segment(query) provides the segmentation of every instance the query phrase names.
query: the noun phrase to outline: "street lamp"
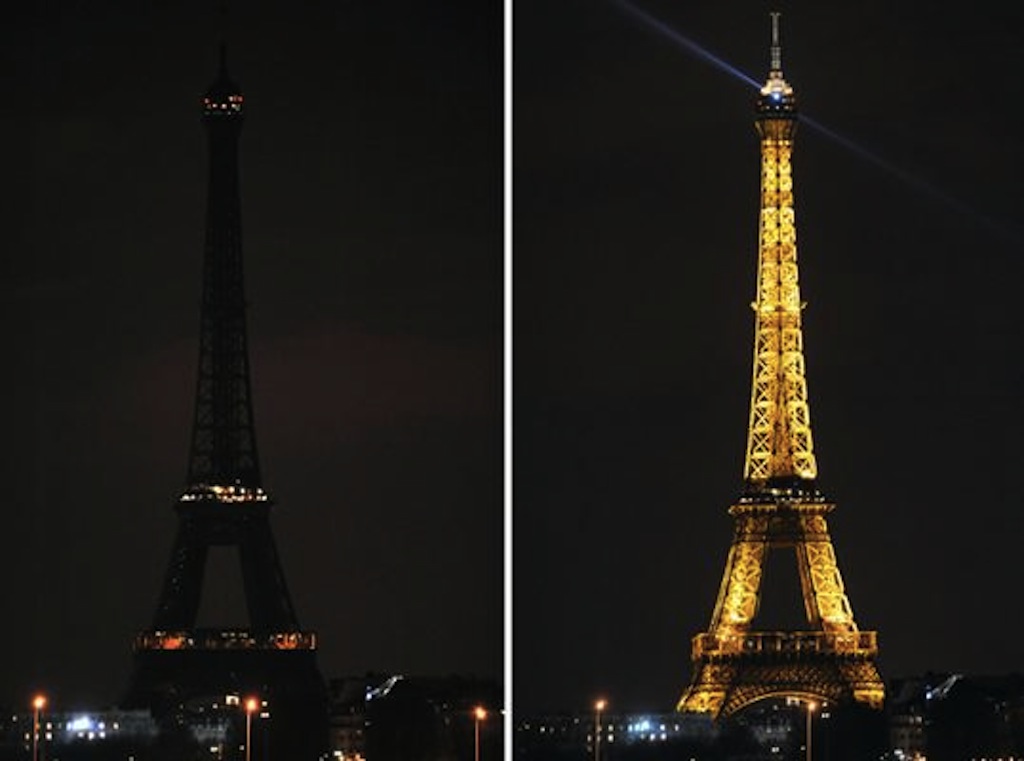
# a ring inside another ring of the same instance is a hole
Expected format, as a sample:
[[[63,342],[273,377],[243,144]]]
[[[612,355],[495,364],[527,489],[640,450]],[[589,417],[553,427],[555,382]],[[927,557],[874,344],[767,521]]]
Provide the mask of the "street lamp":
[[[812,761],[812,716],[814,712],[818,707],[817,703],[811,699],[806,701],[806,730],[805,735],[806,761]]]
[[[244,706],[246,714],[246,728],[245,751],[245,761],[251,761],[251,730],[252,716],[259,708],[260,704],[258,699],[254,697],[250,697],[246,699]]]
[[[475,761],[479,761],[480,757],[480,723],[487,718],[487,710],[481,706],[476,706],[473,711],[474,723],[474,757]]]
[[[32,761],[38,761],[39,740],[40,716],[42,709],[46,706],[47,700],[45,696],[41,694],[37,694],[33,699],[32,703],[33,711],[33,728]]]
[[[601,720],[600,722],[601,712],[607,707],[607,701],[604,699],[599,699],[595,704],[595,733],[594,756],[595,761],[600,761],[601,727]]]

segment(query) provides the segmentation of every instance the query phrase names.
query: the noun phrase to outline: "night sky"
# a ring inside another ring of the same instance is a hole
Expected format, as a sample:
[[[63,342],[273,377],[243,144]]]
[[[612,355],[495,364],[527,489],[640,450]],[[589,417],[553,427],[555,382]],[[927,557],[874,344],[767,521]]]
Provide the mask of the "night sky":
[[[588,710],[598,695],[609,698],[611,709],[671,709],[690,678],[690,638],[708,626],[734,526],[726,510],[741,490],[752,353],[760,151],[753,123],[754,90],[660,33],[612,0],[517,0],[514,7],[514,665],[514,702],[519,713],[561,709]],[[1024,144],[1020,138],[1023,12],[1000,4],[690,2],[636,0],[645,11],[761,83],[768,71],[769,10],[782,10],[783,69],[804,114],[859,147],[855,150],[803,124],[798,131],[794,163],[807,373],[820,486],[838,505],[829,522],[858,625],[879,632],[884,677],[938,670],[1001,673],[1022,669],[1024,492],[1021,465],[1024,454],[1024,318],[1021,314]]]
[[[503,226],[502,10],[499,2],[408,2],[231,3],[228,68],[245,93],[247,117],[241,140],[243,224],[255,417],[264,483],[277,502],[271,521],[300,624],[320,633],[320,668],[327,678],[377,671],[502,677],[502,324]],[[207,156],[198,100],[217,74],[218,3],[57,2],[8,7],[2,31],[4,184],[0,273],[0,324],[4,354],[1,477],[4,489],[0,703],[26,707],[32,689],[47,689],[55,709],[113,704],[127,685],[132,637],[152,620],[178,522],[172,507],[185,482],[196,370]],[[239,573],[224,557],[213,557],[201,624],[241,624]]]

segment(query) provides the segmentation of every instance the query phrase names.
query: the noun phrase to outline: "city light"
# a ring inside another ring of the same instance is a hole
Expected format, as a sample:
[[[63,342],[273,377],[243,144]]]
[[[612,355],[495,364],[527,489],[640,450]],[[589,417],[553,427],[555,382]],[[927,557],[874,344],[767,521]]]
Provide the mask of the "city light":
[[[474,723],[474,757],[475,761],[480,761],[480,725],[487,717],[487,712],[485,708],[481,706],[476,706],[473,711]]]
[[[594,745],[594,761],[600,761],[601,727],[601,714],[607,706],[607,701],[603,698],[596,701],[595,706],[595,722]]]
[[[248,697],[245,701],[244,705],[246,716],[245,758],[245,761],[251,761],[251,731],[252,717],[255,712],[259,710],[260,706],[260,701],[255,697]]]
[[[38,694],[32,699],[33,715],[32,752],[32,761],[38,761],[39,753],[40,715],[47,702],[46,695]]]
[[[812,700],[806,700],[806,734],[805,739],[806,757],[806,761],[812,761],[812,715],[818,707],[817,703]]]

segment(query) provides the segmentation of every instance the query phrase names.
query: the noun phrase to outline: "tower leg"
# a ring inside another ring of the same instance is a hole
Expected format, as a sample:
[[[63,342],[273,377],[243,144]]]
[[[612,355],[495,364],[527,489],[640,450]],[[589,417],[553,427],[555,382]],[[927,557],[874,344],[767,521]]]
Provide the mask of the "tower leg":
[[[184,519],[179,524],[171,559],[154,619],[153,629],[175,631],[188,629],[195,624],[201,599],[202,586],[208,551],[205,539],[201,538],[194,522]]]

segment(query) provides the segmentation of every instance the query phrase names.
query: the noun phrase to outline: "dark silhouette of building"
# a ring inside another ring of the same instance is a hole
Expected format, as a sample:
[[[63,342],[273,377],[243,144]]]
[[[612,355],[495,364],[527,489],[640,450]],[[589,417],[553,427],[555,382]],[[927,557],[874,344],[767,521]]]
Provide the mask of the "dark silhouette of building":
[[[365,676],[331,680],[331,751],[343,759],[366,759],[370,761],[473,761],[479,739],[480,761],[502,759],[503,720],[501,687],[493,681],[457,675],[434,677],[369,674]]]
[[[189,726],[227,694],[243,696],[236,710],[242,715],[246,696],[254,695],[266,704],[258,733],[274,758],[301,761],[317,759],[326,749],[326,688],[316,663],[316,635],[299,627],[268,521],[272,499],[262,486],[251,400],[245,312],[238,160],[238,146],[243,120],[243,94],[228,74],[225,49],[221,46],[219,76],[203,98],[202,117],[208,138],[209,181],[203,273],[198,382],[186,489],[177,502],[178,532],[152,626],[136,636],[134,669],[124,706],[150,708],[161,726],[163,745],[189,746]],[[211,547],[235,548],[240,562],[248,620],[247,625],[225,629],[196,628],[207,556]]]
[[[1024,758],[1024,674],[1015,673],[995,676],[951,674],[933,674],[892,681],[893,696],[888,707],[891,748],[903,759],[926,758],[930,761],[952,761],[962,759],[985,758],[994,759]]]

